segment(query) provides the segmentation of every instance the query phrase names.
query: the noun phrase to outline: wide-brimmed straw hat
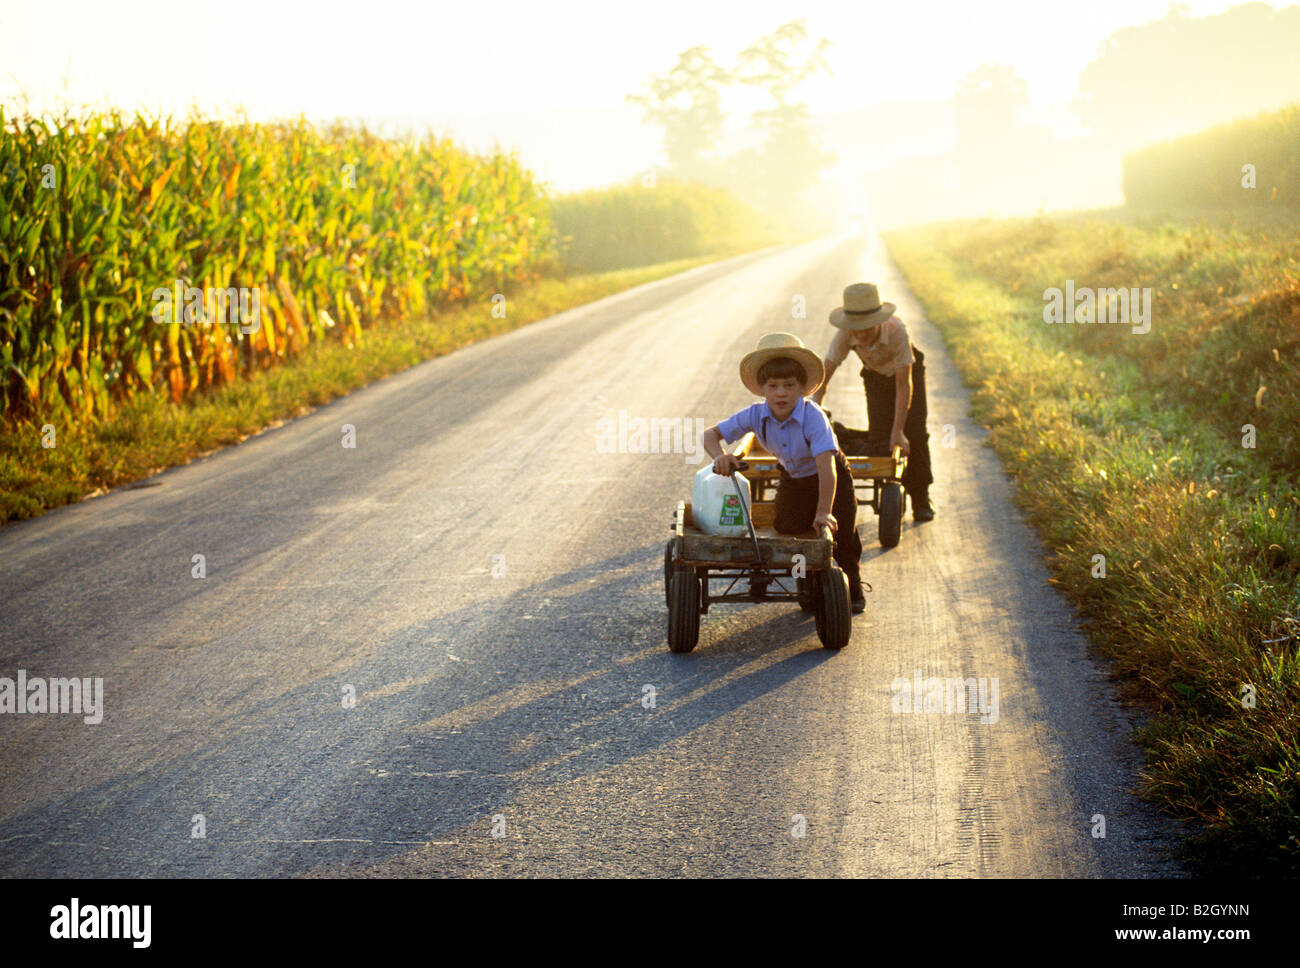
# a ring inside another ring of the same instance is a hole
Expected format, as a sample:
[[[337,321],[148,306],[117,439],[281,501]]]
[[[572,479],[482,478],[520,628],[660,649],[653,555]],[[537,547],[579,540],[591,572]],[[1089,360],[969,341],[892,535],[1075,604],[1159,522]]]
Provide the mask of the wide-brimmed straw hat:
[[[897,308],[894,303],[881,303],[876,285],[867,283],[858,283],[847,286],[843,291],[843,306],[835,308],[830,314],[830,323],[837,327],[852,330],[861,330],[882,324],[892,316]]]
[[[824,381],[824,368],[821,358],[813,351],[807,348],[798,337],[788,333],[779,332],[767,334],[759,340],[756,349],[745,355],[740,364],[740,374],[742,382],[754,394],[762,396],[763,390],[757,379],[758,370],[767,362],[778,357],[786,357],[797,361],[803,368],[807,379],[802,395],[812,394]]]

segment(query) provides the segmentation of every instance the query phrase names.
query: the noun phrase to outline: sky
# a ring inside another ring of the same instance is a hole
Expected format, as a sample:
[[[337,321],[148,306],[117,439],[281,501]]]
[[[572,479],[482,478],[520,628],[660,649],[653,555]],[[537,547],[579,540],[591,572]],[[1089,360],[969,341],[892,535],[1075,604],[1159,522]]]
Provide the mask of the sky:
[[[835,76],[810,80],[798,93],[816,114],[857,110],[877,102],[950,97],[960,77],[980,64],[999,61],[1012,65],[1027,80],[1030,103],[1044,116],[1071,122],[1064,107],[1077,93],[1077,76],[1112,30],[1165,16],[1169,0],[987,0],[981,3],[921,0],[889,4],[765,0],[626,3],[580,0],[401,3],[388,0],[307,3],[276,0],[119,0],[0,0],[0,102],[11,109],[23,93],[37,112],[61,105],[117,105],[182,116],[193,104],[210,117],[242,108],[255,120],[304,114],[310,119],[358,119],[377,124],[429,126],[477,149],[495,141],[513,149],[559,190],[611,182],[641,171],[658,158],[660,137],[623,98],[672,66],[681,50],[703,44],[724,64],[759,37],[792,19],[806,19],[810,34],[833,41],[828,58]],[[1236,4],[1228,0],[1192,0],[1184,5],[1193,17],[1221,12]]]

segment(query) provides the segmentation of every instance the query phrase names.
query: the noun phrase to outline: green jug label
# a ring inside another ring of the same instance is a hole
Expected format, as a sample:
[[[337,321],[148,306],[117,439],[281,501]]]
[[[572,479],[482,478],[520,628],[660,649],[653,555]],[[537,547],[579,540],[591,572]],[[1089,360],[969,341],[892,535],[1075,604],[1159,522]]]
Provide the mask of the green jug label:
[[[741,506],[738,497],[734,495],[730,495],[723,498],[719,522],[719,526],[740,526],[744,524],[744,520]]]

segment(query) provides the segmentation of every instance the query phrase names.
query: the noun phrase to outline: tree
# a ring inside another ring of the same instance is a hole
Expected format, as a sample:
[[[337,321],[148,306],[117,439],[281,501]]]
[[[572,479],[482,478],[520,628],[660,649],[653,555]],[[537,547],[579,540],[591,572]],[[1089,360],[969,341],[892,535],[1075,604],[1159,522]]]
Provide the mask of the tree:
[[[1090,131],[1125,141],[1152,141],[1185,131],[1277,108],[1300,98],[1300,70],[1295,69],[1300,41],[1300,5],[1276,10],[1263,3],[1246,3],[1216,16],[1190,17],[1186,6],[1173,4],[1163,19],[1117,30],[1106,38],[1097,55],[1080,73],[1076,110]]]
[[[736,76],[739,83],[763,89],[773,98],[773,107],[753,113],[750,125],[766,134],[761,148],[740,153],[732,162],[738,185],[749,187],[758,202],[774,212],[796,206],[800,195],[819,181],[821,171],[835,160],[835,154],[823,150],[813,125],[807,105],[789,100],[795,87],[822,71],[832,74],[824,55],[832,43],[823,37],[811,45],[804,20],[788,22],[740,53]]]
[[[645,120],[664,126],[664,144],[667,163],[676,173],[685,177],[705,177],[711,167],[723,126],[724,116],[721,106],[721,89],[732,81],[731,75],[716,63],[707,47],[696,46],[679,54],[678,62],[669,73],[651,78],[644,94],[627,94],[628,102],[642,107]]]
[[[824,55],[832,43],[824,38],[816,42],[812,49],[801,54],[799,48],[807,43],[808,39],[805,21],[800,20],[787,23],[740,53],[736,78],[741,83],[757,86],[767,91],[776,103],[776,110],[788,105],[788,98],[793,88],[821,71],[832,74]]]
[[[830,73],[824,54],[832,44],[827,40],[810,41],[804,21],[791,21],[740,53],[734,73],[719,67],[706,47],[695,47],[680,53],[675,67],[665,75],[652,77],[642,94],[628,95],[627,101],[642,107],[646,121],[663,125],[665,154],[672,175],[725,187],[749,203],[781,217],[799,216],[799,195],[819,181],[821,171],[836,157],[822,149],[806,104],[792,101],[793,89],[822,70]],[[761,147],[747,149],[728,159],[719,159],[717,148],[726,121],[721,105],[722,90],[733,83],[760,88],[772,97],[772,106],[753,113],[750,126],[763,133]]]

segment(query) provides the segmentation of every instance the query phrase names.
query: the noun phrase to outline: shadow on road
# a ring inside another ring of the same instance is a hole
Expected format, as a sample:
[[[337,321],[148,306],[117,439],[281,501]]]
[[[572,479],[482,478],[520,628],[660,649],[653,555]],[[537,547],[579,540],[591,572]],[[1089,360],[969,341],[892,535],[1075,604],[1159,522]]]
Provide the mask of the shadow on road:
[[[404,628],[375,645],[374,653],[345,671],[216,718],[206,739],[149,769],[112,777],[0,824],[0,869],[10,876],[285,876],[354,864],[375,864],[426,841],[453,839],[469,825],[488,825],[529,786],[566,783],[652,752],[774,692],[835,655],[819,647],[810,617],[791,604],[766,605],[760,623],[728,632],[743,606],[715,606],[702,622],[700,646],[688,656],[666,650],[660,543],[621,554]],[[166,736],[168,725],[152,718],[127,727]],[[358,703],[349,710],[340,702],[340,683],[355,684]],[[205,837],[194,838],[195,814],[203,814]],[[451,660],[452,632],[459,657]],[[130,707],[115,712],[129,721]]]

